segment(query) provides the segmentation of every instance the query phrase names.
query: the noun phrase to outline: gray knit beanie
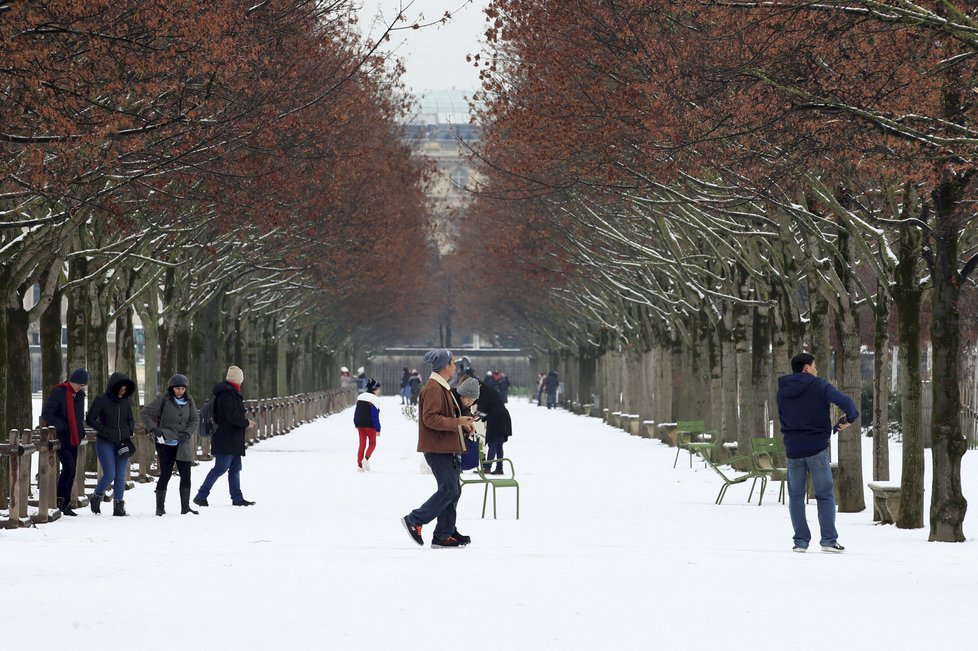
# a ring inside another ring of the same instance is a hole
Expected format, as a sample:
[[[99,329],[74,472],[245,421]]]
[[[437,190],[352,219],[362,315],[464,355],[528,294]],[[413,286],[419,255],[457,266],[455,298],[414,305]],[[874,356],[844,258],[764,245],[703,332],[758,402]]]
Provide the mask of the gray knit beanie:
[[[457,391],[459,396],[474,399],[478,399],[480,392],[480,385],[477,379],[470,377],[457,386]]]
[[[437,372],[447,367],[452,356],[452,353],[446,349],[435,349],[425,354],[423,358],[425,362],[432,366],[433,371]]]

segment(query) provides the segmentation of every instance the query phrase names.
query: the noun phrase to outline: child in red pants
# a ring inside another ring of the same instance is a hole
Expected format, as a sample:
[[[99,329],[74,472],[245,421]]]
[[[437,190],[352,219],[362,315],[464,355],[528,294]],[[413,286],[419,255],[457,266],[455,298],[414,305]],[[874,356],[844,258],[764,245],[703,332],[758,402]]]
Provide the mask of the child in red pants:
[[[380,384],[372,378],[368,378],[366,384],[365,391],[358,396],[354,416],[354,424],[359,434],[359,445],[357,457],[358,472],[370,471],[369,460],[376,448],[376,438],[379,434],[381,429],[379,418],[379,408],[377,404],[377,397],[380,392]]]

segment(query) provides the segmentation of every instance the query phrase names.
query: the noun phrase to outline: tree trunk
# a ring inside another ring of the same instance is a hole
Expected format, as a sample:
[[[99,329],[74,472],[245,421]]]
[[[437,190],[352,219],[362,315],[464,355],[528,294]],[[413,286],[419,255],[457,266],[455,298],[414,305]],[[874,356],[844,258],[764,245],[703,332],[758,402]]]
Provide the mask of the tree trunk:
[[[194,388],[194,395],[202,396],[211,394],[211,387],[221,379],[222,349],[219,342],[223,339],[221,316],[221,293],[217,294],[204,304],[193,317],[190,350],[190,381]]]
[[[706,336],[708,345],[709,365],[709,385],[711,410],[709,426],[711,430],[718,432],[722,438],[723,424],[723,386],[721,350],[720,342],[715,328],[711,328],[710,332]]]
[[[961,460],[967,449],[967,442],[961,432],[959,379],[960,333],[959,296],[962,281],[958,269],[958,239],[962,224],[957,214],[965,209],[960,203],[964,183],[956,178],[943,183],[935,193],[935,229],[932,235],[932,306],[931,339],[933,354],[933,371],[932,380],[933,402],[931,426],[932,439],[933,480],[930,513],[930,541],[961,542],[965,540],[963,524],[968,504],[961,490]]]
[[[17,303],[15,307],[6,306],[6,331],[3,335],[6,351],[5,401],[3,405],[2,424],[2,431],[5,435],[11,429],[32,428],[33,424],[29,338],[28,334],[29,320],[28,312],[23,308],[19,293],[13,293]]]
[[[840,512],[860,512],[865,509],[864,487],[862,467],[861,416],[846,429],[839,432],[837,487]],[[854,310],[846,310],[837,315],[837,331],[841,349],[837,359],[839,366],[840,390],[858,403],[861,392],[860,353],[858,312]]]
[[[737,377],[733,394],[738,410],[736,418],[737,429],[738,455],[749,455],[750,447],[750,438],[754,435],[751,426],[756,420],[755,416],[756,406],[749,400],[751,377],[750,332],[750,311],[742,305],[734,305],[735,320],[734,337],[735,358]],[[746,470],[746,464],[740,463],[735,466],[739,470]]]
[[[92,398],[106,390],[109,376],[108,365],[108,347],[107,336],[108,324],[104,317],[96,317],[101,318],[102,322],[98,323],[89,322],[87,329],[88,336],[86,341],[87,355],[89,362],[88,369],[90,378],[88,395]]]
[[[748,424],[751,437],[769,437],[769,412],[767,402],[769,387],[770,355],[770,309],[764,306],[758,306],[752,309],[753,315],[749,394],[748,401],[752,403],[752,419]],[[751,450],[748,444],[747,452]]]
[[[62,346],[62,319],[61,314],[63,293],[56,288],[49,306],[39,316],[39,330],[41,361],[41,380],[42,394],[46,395],[54,386],[66,379],[67,374],[64,368],[64,358]]]
[[[901,498],[896,527],[905,529],[922,528],[924,524],[924,442],[921,427],[921,315],[922,295],[917,272],[920,253],[920,233],[916,228],[908,227],[901,230],[893,292],[896,311],[900,366],[902,453]]]
[[[275,330],[275,317],[265,317],[257,325],[261,327],[260,339],[256,341],[256,345],[258,356],[258,366],[260,370],[257,385],[260,398],[275,398],[278,373],[278,351],[277,334]]]
[[[68,302],[66,318],[67,356],[67,373],[70,374],[74,369],[87,367],[87,353],[86,349],[88,320],[86,315],[91,310],[88,287],[83,283],[67,291]],[[69,264],[69,282],[86,276],[88,272],[87,267],[87,262],[82,256],[71,260]],[[91,387],[86,393],[91,397],[92,393]]]
[[[820,369],[820,374],[827,379],[831,379],[832,359],[829,332],[829,303],[818,290],[817,281],[812,280],[809,284],[809,292],[810,310],[809,314],[810,334],[810,342],[809,353],[816,358],[816,364]]]
[[[738,379],[736,359],[736,350],[731,326],[733,309],[729,304],[724,307],[725,316],[719,327],[721,356],[720,361],[721,366],[722,414],[721,437],[724,442],[736,442],[738,438],[738,416],[737,389]]]
[[[888,432],[889,423],[888,410],[890,378],[889,335],[889,322],[890,300],[878,282],[876,301],[874,307],[875,324],[874,343],[873,437],[873,481],[890,481],[889,465]]]
[[[139,389],[140,389],[136,366],[136,357],[133,320],[133,311],[131,306],[123,308],[116,316],[116,336],[114,356],[114,364],[116,372],[122,372],[129,376],[136,386],[135,394],[130,401],[135,417],[138,421],[138,416],[141,404],[152,400],[156,396],[146,393],[144,402],[140,400]]]

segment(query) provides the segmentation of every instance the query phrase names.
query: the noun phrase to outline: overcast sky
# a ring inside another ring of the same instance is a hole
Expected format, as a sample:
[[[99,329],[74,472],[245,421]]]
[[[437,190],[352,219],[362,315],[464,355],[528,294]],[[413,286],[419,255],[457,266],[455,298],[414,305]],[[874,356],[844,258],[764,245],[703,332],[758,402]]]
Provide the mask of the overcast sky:
[[[489,4],[489,0],[472,0],[467,5],[465,0],[415,0],[406,13],[411,22],[419,21],[419,16],[423,14],[426,23],[435,20],[447,11],[457,11],[454,18],[446,24],[417,30],[405,30],[394,33],[387,49],[392,50],[405,61],[407,70],[403,80],[416,93],[426,90],[441,90],[455,88],[465,91],[467,95],[478,88],[478,70],[465,61],[465,55],[479,53],[482,36],[486,29],[485,16],[482,11]],[[376,38],[383,32],[384,26],[375,22],[379,12],[388,23],[395,18],[399,7],[408,4],[411,0],[362,0],[363,6],[360,12],[362,29]]]

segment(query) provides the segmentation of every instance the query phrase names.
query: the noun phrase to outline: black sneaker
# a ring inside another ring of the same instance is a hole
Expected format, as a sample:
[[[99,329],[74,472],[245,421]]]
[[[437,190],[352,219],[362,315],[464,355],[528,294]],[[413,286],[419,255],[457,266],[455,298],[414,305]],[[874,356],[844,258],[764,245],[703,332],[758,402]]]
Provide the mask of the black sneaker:
[[[431,544],[431,548],[460,548],[466,546],[459,539],[452,535],[442,539],[437,538],[433,538]]]
[[[845,547],[836,542],[831,545],[822,545],[821,548],[823,552],[836,553],[842,553],[845,551]]]
[[[424,542],[421,533],[422,529],[422,525],[412,525],[407,520],[407,516],[401,518],[401,522],[415,543],[420,546],[423,546]]]
[[[255,505],[255,501],[249,501],[245,499],[241,499],[239,500],[235,500],[231,502],[235,506],[250,506]]]
[[[469,536],[461,534],[456,530],[451,536],[458,540],[460,545],[463,546],[467,545],[471,543],[471,539]]]
[[[209,503],[208,503],[206,498],[196,497],[194,497],[192,501],[199,506],[204,507],[209,507]]]

